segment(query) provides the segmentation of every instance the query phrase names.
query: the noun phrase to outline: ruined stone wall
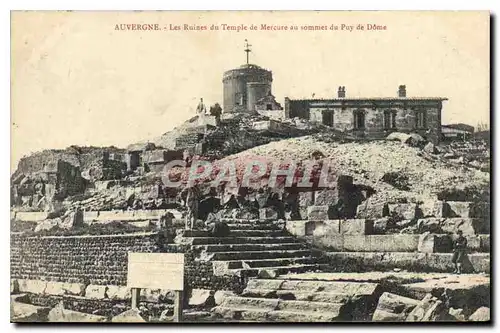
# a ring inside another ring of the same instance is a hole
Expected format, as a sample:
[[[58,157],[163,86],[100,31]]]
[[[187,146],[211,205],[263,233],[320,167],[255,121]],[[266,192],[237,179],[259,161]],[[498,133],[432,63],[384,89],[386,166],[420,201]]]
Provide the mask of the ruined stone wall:
[[[65,236],[28,237],[21,235],[11,234],[11,278],[24,279],[43,280],[76,283],[87,283],[101,285],[126,285],[128,252],[159,252],[158,235],[154,233],[139,234],[92,236]]]
[[[11,234],[11,279],[60,282],[100,286],[125,286],[127,275],[128,252],[159,253],[185,253],[185,289],[211,289],[241,291],[244,287],[243,281],[235,276],[215,276],[211,262],[197,260],[200,254],[187,245],[165,244],[166,240],[161,238],[158,233],[87,236],[53,236],[31,237],[20,234]],[[175,233],[175,229],[170,232]]]
[[[57,160],[61,160],[69,163],[74,166],[79,167],[81,171],[87,168],[96,161],[103,160],[108,153],[124,153],[124,150],[113,147],[70,147],[63,150],[46,150],[38,152],[26,157],[21,158],[19,162],[18,167],[13,177],[14,177],[20,174],[25,174],[42,171],[45,166]]]

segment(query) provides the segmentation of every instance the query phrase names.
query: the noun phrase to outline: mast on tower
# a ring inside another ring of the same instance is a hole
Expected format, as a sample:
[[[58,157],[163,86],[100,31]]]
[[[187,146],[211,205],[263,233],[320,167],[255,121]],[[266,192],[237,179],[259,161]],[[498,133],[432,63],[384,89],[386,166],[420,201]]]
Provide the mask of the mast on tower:
[[[248,44],[248,40],[246,38],[245,40],[245,47],[244,51],[246,52],[246,63],[248,66],[249,62],[249,54],[251,51],[250,47],[253,45]]]

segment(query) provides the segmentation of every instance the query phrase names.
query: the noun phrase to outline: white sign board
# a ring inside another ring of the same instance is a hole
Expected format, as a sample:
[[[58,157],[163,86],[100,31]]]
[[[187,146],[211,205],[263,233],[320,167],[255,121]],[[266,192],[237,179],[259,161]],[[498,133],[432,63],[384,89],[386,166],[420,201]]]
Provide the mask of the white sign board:
[[[184,254],[180,253],[136,253],[128,252],[128,263],[127,286],[130,288],[143,288],[154,289],[175,290],[182,291],[184,286]]]

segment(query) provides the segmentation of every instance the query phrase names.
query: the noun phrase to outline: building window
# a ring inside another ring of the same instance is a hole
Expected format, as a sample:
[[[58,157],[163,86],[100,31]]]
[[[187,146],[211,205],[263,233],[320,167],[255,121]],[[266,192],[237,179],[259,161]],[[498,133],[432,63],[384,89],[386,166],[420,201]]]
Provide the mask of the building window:
[[[266,110],[274,110],[272,108],[272,104],[267,104],[266,106]]]
[[[416,128],[425,128],[427,127],[426,112],[424,111],[417,111],[416,114]]]
[[[358,110],[354,111],[354,128],[357,129],[364,129],[365,127],[365,114],[364,110]]]
[[[384,129],[391,129],[396,128],[396,111],[392,110],[385,110],[384,113],[384,120],[383,118],[384,124]]]
[[[236,93],[235,97],[235,102],[237,106],[242,106],[246,104],[245,99],[245,97],[243,93]]]

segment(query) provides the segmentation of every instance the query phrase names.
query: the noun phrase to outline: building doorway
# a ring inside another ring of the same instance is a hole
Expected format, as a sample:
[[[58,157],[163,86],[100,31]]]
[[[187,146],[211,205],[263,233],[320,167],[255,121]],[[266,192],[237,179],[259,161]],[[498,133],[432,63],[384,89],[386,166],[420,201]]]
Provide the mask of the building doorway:
[[[333,127],[334,122],[333,115],[334,115],[332,110],[323,110],[322,113],[322,124],[331,127]]]
[[[354,111],[354,128],[357,129],[364,129],[365,127],[365,115],[364,110],[358,110]]]

